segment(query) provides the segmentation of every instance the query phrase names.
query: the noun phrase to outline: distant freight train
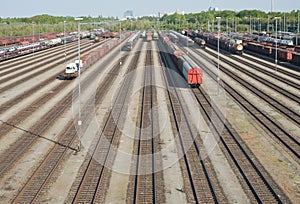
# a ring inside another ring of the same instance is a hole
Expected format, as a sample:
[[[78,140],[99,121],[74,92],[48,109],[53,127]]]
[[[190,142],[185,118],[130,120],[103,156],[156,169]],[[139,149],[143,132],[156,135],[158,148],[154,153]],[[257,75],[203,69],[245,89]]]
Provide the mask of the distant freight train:
[[[197,37],[203,39],[209,44],[216,46],[218,46],[218,42],[221,49],[229,51],[231,53],[241,55],[243,54],[244,48],[242,42],[242,40],[222,35],[218,36],[218,34],[214,33],[200,32],[198,33],[194,33],[194,37]]]

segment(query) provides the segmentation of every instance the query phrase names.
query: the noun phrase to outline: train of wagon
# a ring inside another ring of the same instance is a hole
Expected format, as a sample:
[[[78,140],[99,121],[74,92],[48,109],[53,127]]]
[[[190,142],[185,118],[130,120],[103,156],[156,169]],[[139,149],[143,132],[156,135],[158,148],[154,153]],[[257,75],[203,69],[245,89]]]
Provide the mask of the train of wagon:
[[[138,39],[140,35],[141,31],[139,31],[134,34],[133,35],[133,36],[129,38],[125,44],[122,49],[124,51],[130,51],[134,48],[133,47]]]
[[[46,40],[39,42],[34,42],[30,43],[27,41],[21,45],[14,46],[12,47],[2,48],[0,51],[0,61],[1,61],[13,58],[27,54],[35,52],[46,49],[50,47],[52,47],[68,43],[73,42],[76,38],[76,36],[72,35],[73,36],[68,36],[64,37],[56,38],[50,40]]]
[[[300,66],[300,46],[297,46],[296,38],[298,37],[293,34],[286,32],[285,33],[281,32],[270,34],[263,32],[259,33],[254,32],[250,34],[238,33],[231,33],[230,36],[243,40],[244,49],[251,51],[257,55],[263,55],[274,59],[277,51],[278,60],[291,63]],[[300,43],[300,37],[299,40]]]
[[[189,86],[194,87],[199,87],[202,83],[203,77],[203,73],[201,68],[191,59],[185,53],[181,51],[177,45],[171,41],[169,37],[163,36],[163,44],[166,48],[169,53],[173,56],[173,59],[182,74],[189,85]]]
[[[212,45],[216,47],[219,45],[220,49],[222,49],[234,54],[242,55],[244,51],[243,41],[240,39],[236,38],[221,34],[205,32],[200,32],[196,33],[194,32],[193,34],[195,38],[197,37],[201,39],[205,40],[206,43]]]
[[[183,45],[184,46],[190,46],[194,45],[194,41],[189,37],[175,31],[171,30],[169,32],[170,34],[168,35],[175,35],[177,37],[176,41],[177,41]],[[171,39],[172,41],[172,38]]]
[[[79,37],[82,39],[86,38],[90,38],[91,34],[90,32],[84,31],[80,33],[80,35],[76,32],[69,33],[67,36],[58,37],[57,38],[58,34],[55,35],[53,39],[45,40],[34,42],[34,38],[29,41],[25,41],[19,42],[19,44],[15,46],[9,47],[5,47],[1,49],[0,50],[0,61],[1,61],[13,58],[27,54],[35,52],[46,49],[50,47],[53,47],[69,43],[75,41]],[[107,32],[101,35],[100,34],[96,36],[94,41],[97,42],[99,41],[99,37],[107,36],[111,38],[112,38],[118,35],[118,33],[116,32]],[[41,40],[41,38],[36,38],[36,40]]]

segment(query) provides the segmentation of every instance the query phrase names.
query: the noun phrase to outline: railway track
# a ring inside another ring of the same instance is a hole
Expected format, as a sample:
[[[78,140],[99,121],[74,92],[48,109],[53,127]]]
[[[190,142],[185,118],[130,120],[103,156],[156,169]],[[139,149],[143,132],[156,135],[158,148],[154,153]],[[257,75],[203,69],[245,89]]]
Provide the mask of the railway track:
[[[144,75],[144,81],[142,94],[142,98],[141,117],[139,126],[140,130],[139,132],[138,143],[137,160],[135,182],[134,194],[134,199],[133,203],[157,203],[158,198],[156,189],[157,187],[156,170],[155,147],[154,138],[154,113],[152,112],[153,104],[153,96],[155,91],[152,86],[153,77],[152,73],[153,69],[148,67],[153,62],[151,46],[147,48],[146,61]]]
[[[39,121],[22,135],[22,137],[2,153],[0,159],[1,163],[0,166],[1,178],[4,174],[18,159],[20,159],[22,154],[27,151],[29,147],[33,145],[42,134],[47,128],[51,126],[51,125],[59,115],[71,106],[72,100],[73,90],[70,90],[63,99],[60,100],[57,105],[44,114],[40,121]],[[16,127],[16,124],[29,117],[32,112],[27,111],[33,111],[37,106],[28,106],[21,111],[20,114],[16,115],[8,121],[3,121],[4,130],[9,130]],[[56,93],[52,95],[45,95],[34,101],[39,104],[42,104],[59,93]],[[56,86],[56,91],[64,90],[61,88],[67,86],[63,83]],[[84,82],[83,88],[89,85],[87,82]]]
[[[77,176],[77,178],[72,187],[66,202],[79,203],[104,203],[107,188],[104,186],[108,186],[112,167],[117,153],[112,149],[118,148],[118,144],[122,133],[118,128],[120,119],[124,119],[126,116],[126,111],[124,105],[126,100],[128,103],[129,97],[128,93],[132,84],[133,76],[135,75],[129,74],[129,77],[125,77],[117,96],[111,109],[107,115],[109,116],[105,120],[103,129],[99,131],[98,136],[93,143],[95,144],[92,154],[87,157],[84,162],[83,173]],[[127,73],[135,69],[140,55],[140,50],[134,54],[134,55],[128,70]]]
[[[64,82],[66,83],[61,83],[52,88],[52,94],[46,94],[40,97],[32,103],[34,106],[30,105],[26,107],[19,111],[17,115],[12,116],[9,120],[5,121],[1,121],[5,124],[0,125],[1,129],[0,130],[0,139],[5,136],[8,132],[18,125],[32,114],[36,108],[41,106],[53,97],[59,94],[61,90],[71,82],[69,81]],[[1,105],[0,106],[0,114],[5,112],[8,108],[12,107],[17,104],[25,98],[26,98],[42,88],[43,87],[49,84],[49,79],[47,79],[36,85],[32,88],[24,92],[20,95],[8,101]]]
[[[43,95],[34,101],[28,106],[25,107],[20,110],[19,110],[17,114],[12,116],[11,118],[5,121],[1,121],[4,123],[0,125],[0,139],[8,135],[6,134],[8,133],[16,127],[20,125],[20,124],[31,116],[37,108],[42,106],[43,105],[52,98],[60,94],[63,89],[69,84],[72,82],[68,81],[68,82],[59,84],[53,88],[51,93]],[[25,97],[19,97],[15,100],[9,101],[12,103],[5,104],[0,106],[0,114],[6,110],[6,109],[11,107],[20,101],[28,95],[23,96]],[[31,90],[31,93],[35,93],[35,92]]]
[[[7,66],[1,66],[0,77],[3,77],[3,80],[8,81],[9,79],[13,79],[18,72],[19,75],[23,74],[27,74],[26,73],[31,70],[27,68],[31,66],[35,63],[36,65],[36,69],[37,69],[42,66],[44,66],[48,64],[51,64],[56,58],[61,57],[58,59],[64,59],[64,51],[59,49],[54,49],[56,50],[48,50],[51,52],[46,52],[42,55],[36,55],[33,57],[24,58],[23,60],[18,61],[15,63],[8,64]],[[75,44],[71,45],[69,44],[67,50],[68,48],[68,53],[74,56],[74,54],[76,51],[76,46]],[[88,47],[88,43],[81,43],[81,45],[84,49],[84,47]],[[70,60],[71,58],[67,56],[66,55],[66,60]]]
[[[274,73],[274,65],[271,65],[265,62],[259,61],[255,61],[255,63],[257,63],[261,65],[270,69],[270,71],[269,71],[262,69],[258,69],[260,68],[256,66],[244,60],[242,60],[245,59],[251,61],[255,60],[249,56],[245,55],[241,55],[243,56],[239,56],[243,59],[238,58],[240,57],[235,56],[231,56],[231,58],[235,59],[235,60],[240,62],[256,70],[274,78],[287,84],[295,88],[300,89],[300,85],[298,85],[294,83],[289,80],[283,78],[275,74]],[[278,68],[277,66],[277,70],[278,72],[290,77],[299,81],[300,79],[300,75],[296,75],[284,69]]]
[[[60,54],[65,52],[64,47],[65,46],[55,46],[57,47],[53,47],[46,49],[40,51],[35,53],[34,55],[32,54],[22,56],[5,61],[0,62],[1,67],[0,70],[1,71],[3,71],[11,67],[15,67],[19,65],[21,65],[21,67],[24,67],[32,63],[32,60],[39,58],[42,60],[50,58],[48,57],[51,56],[55,56],[55,53],[57,56],[58,52]],[[77,42],[72,42],[67,44],[66,45],[66,51],[68,54],[71,50],[76,48],[76,44],[78,46]],[[85,45],[88,44],[86,41],[81,41],[81,45]]]
[[[217,107],[212,101],[207,93],[201,88],[196,89],[198,90],[192,89],[192,90],[202,110],[205,114],[206,121],[212,124],[213,129],[213,133],[219,137],[222,143],[222,151],[225,153],[236,173],[241,175],[240,179],[245,191],[249,197],[251,201],[261,203],[282,203],[291,202],[259,162],[247,146],[242,140],[238,134],[230,124],[216,107]],[[199,61],[196,57],[189,55],[198,65]],[[210,75],[212,74],[207,71],[205,65],[203,69]],[[213,77],[217,82],[217,76],[215,75]],[[225,127],[220,129],[223,125]]]
[[[274,60],[275,61],[274,57],[272,58],[268,57],[264,55],[260,55],[249,50],[245,50],[244,52],[250,56],[244,55],[243,54],[243,58],[247,59],[251,61],[253,61],[254,56],[255,57],[258,57],[265,60],[267,62],[258,62],[262,65],[269,68],[274,70],[275,64]],[[284,74],[289,75],[289,76],[294,78],[293,74],[292,74],[288,71],[279,67],[278,66],[281,66],[287,69],[291,69],[297,71],[299,71],[299,69],[295,69],[296,65],[290,64],[292,63],[282,62],[278,60],[278,61],[277,71]],[[272,64],[268,64],[270,63],[274,63]],[[299,77],[300,76],[296,77],[299,78]],[[269,63],[267,63],[268,61]]]
[[[272,181],[270,175],[267,179],[264,175],[267,171],[262,172],[255,163],[259,162],[246,146],[239,137],[238,133],[231,126],[227,120],[224,121],[224,117],[222,116],[220,112],[213,103],[209,96],[202,88],[198,88],[197,91],[193,90],[193,92],[202,110],[203,110],[208,121],[212,122],[214,128],[214,132],[218,135],[228,154],[233,161],[233,162],[245,181],[248,187],[248,188],[244,190],[249,192],[250,190],[253,195],[249,197],[256,200],[259,203],[284,203],[288,200],[282,200],[287,197],[283,193],[278,187],[274,181]],[[224,126],[224,129],[221,130],[217,127]],[[211,115],[217,116],[212,119]]]
[[[300,115],[294,110],[284,104],[273,97],[262,91],[261,90],[250,83],[244,80],[238,75],[234,73],[222,65],[220,65],[220,70],[242,85],[251,92],[260,98],[272,107],[274,108],[284,115],[285,117],[299,126],[300,124]],[[205,58],[205,56],[198,50],[193,50],[200,56]],[[236,69],[240,69],[241,68],[237,65],[233,65]],[[272,85],[271,85],[267,82],[266,86],[267,84],[272,90]],[[215,65],[217,66],[217,61],[213,60]],[[298,101],[297,98],[295,102],[299,103],[299,99]],[[227,63],[226,60],[225,63]]]
[[[272,137],[278,143],[299,163],[300,153],[300,144],[296,137],[287,131],[285,127],[278,123],[263,110],[261,110],[250,101],[243,96],[243,94],[234,89],[234,88],[224,81],[221,81],[225,90],[235,99],[237,103],[241,106],[256,120],[263,126],[265,130],[269,132]],[[195,56],[191,55],[190,56],[197,64],[201,66],[203,70],[217,82],[217,75],[208,68],[198,59]],[[194,52],[198,55],[202,56],[202,54],[198,52]]]
[[[270,71],[262,70],[257,67],[253,67],[251,68],[255,68],[257,71],[262,72],[279,80],[281,80],[282,79],[278,76],[274,75],[274,71],[275,64],[273,64],[273,65],[266,62],[258,61],[260,60],[255,60],[255,62],[261,65],[270,69]],[[299,75],[295,75],[292,73],[286,70],[287,69],[291,69],[291,68],[287,66],[286,69],[283,69],[278,66],[277,67],[277,71],[288,76],[297,80],[300,80],[300,76]],[[250,61],[254,61],[253,57],[251,56],[244,55],[240,57]],[[247,63],[245,64],[249,65],[248,63],[241,59],[240,59],[236,61],[238,61],[242,62],[243,64]],[[215,50],[216,48],[215,46],[209,45],[208,46],[208,47]],[[262,58],[263,59],[270,61],[265,56],[261,56]],[[229,52],[222,50],[220,50],[220,52],[225,53],[229,53]],[[253,52],[247,51],[245,51],[251,55],[253,55]],[[255,55],[253,56],[260,57],[260,55],[259,55],[255,53]],[[283,66],[285,66],[279,62],[278,65]],[[234,57],[235,61],[238,57]],[[282,80],[285,80],[285,83],[288,81],[284,79]],[[253,66],[252,64],[251,66]],[[273,74],[272,72],[273,70]],[[233,56],[232,57],[233,59]]]
[[[31,203],[37,201],[40,195],[47,184],[51,183],[51,179],[56,179],[52,177],[56,171],[58,166],[63,164],[62,163],[71,152],[67,150],[77,150],[71,147],[78,134],[73,122],[77,120],[75,117],[74,121],[70,121],[67,126],[68,127],[61,135],[58,141],[48,152],[43,160],[30,177],[16,196],[13,201],[13,203],[17,203],[22,202]],[[107,93],[107,88],[112,85],[116,77],[113,73],[106,76],[106,77],[98,87],[96,93],[95,97],[91,97],[83,108],[82,111],[82,118],[83,124],[89,124],[92,118],[93,114],[89,111],[84,111],[89,109],[89,104],[99,104]],[[90,74],[88,78],[84,82],[82,89],[84,90],[89,86],[90,82],[97,79],[97,74]],[[117,72],[120,67],[118,64],[113,67],[113,71]],[[72,93],[65,98],[72,99]],[[84,132],[85,128],[80,131]],[[86,128],[89,126],[83,126]]]
[[[220,60],[231,66],[235,68],[241,72],[249,76],[263,84],[269,87],[288,98],[289,99],[296,102],[300,105],[300,98],[299,94],[294,94],[286,90],[274,83],[266,80],[262,78],[259,75],[249,71],[240,66],[233,62],[221,56],[220,55]],[[240,58],[236,56],[227,56],[234,60],[239,62],[257,71],[257,73],[263,73],[286,84],[299,90],[300,89],[300,85],[293,82],[285,78],[281,77],[277,75],[272,72],[261,69],[255,65]],[[217,58],[217,54],[207,49],[204,51]],[[294,76],[292,77],[297,79],[299,77],[296,75],[291,75]],[[292,74],[289,72],[285,72],[285,74],[287,73]],[[300,76],[299,79],[300,81]]]
[[[40,63],[38,63],[28,70],[24,70],[22,71],[0,80],[0,83],[4,84],[2,83],[8,82],[13,79],[28,73],[33,72],[34,73],[29,74],[22,78],[4,86],[0,88],[0,92],[3,92],[9,89],[33,78],[40,75],[49,70],[54,68],[56,66],[64,63],[64,58],[59,60],[56,59],[64,56],[63,55],[59,56],[55,55],[54,57],[44,62]],[[91,49],[99,45],[98,43],[97,45],[96,45],[92,47],[89,45],[84,45],[82,48],[82,53],[86,53],[87,52]],[[71,54],[67,57],[67,60],[73,59],[78,54],[75,53]],[[55,78],[56,75],[57,77],[57,73],[55,73],[53,78]],[[44,66],[41,69],[40,66]],[[60,72],[63,73],[63,70]],[[37,60],[39,59],[38,57]]]
[[[202,155],[205,150],[199,147],[203,145],[199,135],[195,135],[195,131],[192,130],[192,126],[189,122],[187,115],[188,114],[183,104],[182,100],[178,91],[177,92],[176,84],[168,68],[163,75],[168,91],[168,98],[170,105],[172,116],[174,119],[172,126],[176,129],[173,131],[178,133],[178,146],[181,151],[182,158],[181,165],[184,170],[185,185],[184,190],[187,194],[188,202],[195,203],[228,203],[228,202],[218,181],[212,165],[208,158],[204,158]],[[164,63],[170,65],[165,53],[161,53]],[[164,50],[162,46],[160,44],[160,50]],[[165,67],[174,67],[174,63],[173,66],[167,66]]]
[[[152,45],[147,41],[145,68],[144,67],[143,87],[141,91],[141,105],[138,112],[140,113],[139,117],[136,122],[136,126],[139,127],[139,131],[135,133],[135,138],[133,154],[134,160],[131,165],[133,175],[130,176],[130,180],[127,192],[127,203],[165,203],[163,177],[162,172],[158,172],[158,169],[162,169],[159,153],[159,135],[154,135],[159,132],[158,113],[154,109],[155,104],[157,104],[156,93],[156,89],[153,85],[155,78],[153,63],[153,56]]]

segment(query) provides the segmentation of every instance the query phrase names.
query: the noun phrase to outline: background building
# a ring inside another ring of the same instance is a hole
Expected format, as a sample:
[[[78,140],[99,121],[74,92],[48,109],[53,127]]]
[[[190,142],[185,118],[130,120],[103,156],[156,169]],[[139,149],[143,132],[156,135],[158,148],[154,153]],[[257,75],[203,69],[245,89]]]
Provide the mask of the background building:
[[[132,10],[128,10],[124,12],[124,18],[133,18],[133,11]]]

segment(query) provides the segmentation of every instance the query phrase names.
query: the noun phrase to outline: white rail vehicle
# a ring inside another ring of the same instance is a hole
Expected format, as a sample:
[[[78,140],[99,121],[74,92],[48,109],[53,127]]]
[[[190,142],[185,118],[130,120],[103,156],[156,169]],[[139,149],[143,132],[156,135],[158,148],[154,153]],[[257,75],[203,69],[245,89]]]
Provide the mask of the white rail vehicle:
[[[78,68],[76,64],[77,63],[70,63],[66,65],[65,74],[65,78],[67,79],[71,79],[77,77],[78,73]]]
[[[78,75],[79,67],[82,68],[83,66],[82,61],[81,59],[79,64],[79,60],[75,60],[75,62],[74,63],[70,63],[66,65],[65,71],[65,75],[64,78],[67,79],[72,79],[77,77]]]

